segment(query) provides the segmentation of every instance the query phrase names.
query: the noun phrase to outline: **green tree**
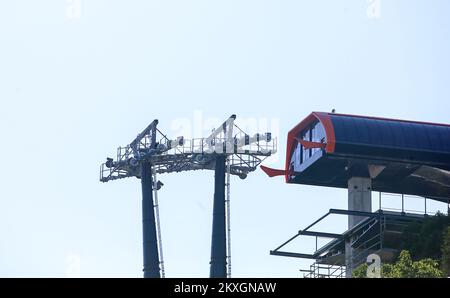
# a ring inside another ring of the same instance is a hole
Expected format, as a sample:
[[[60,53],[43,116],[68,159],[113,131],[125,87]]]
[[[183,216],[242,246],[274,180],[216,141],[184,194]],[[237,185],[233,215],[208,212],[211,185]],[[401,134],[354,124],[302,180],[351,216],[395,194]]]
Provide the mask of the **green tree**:
[[[417,261],[413,261],[409,252],[404,249],[400,254],[396,263],[392,264],[383,264],[381,270],[381,277],[386,278],[439,278],[445,276],[440,269],[439,271],[439,263],[436,261],[428,258]],[[366,278],[367,264],[362,264],[356,268],[353,272],[353,277],[358,278]]]
[[[450,227],[449,228],[448,226],[444,232],[441,250],[442,254],[441,263],[441,267],[443,272],[446,276],[450,276]]]
[[[443,272],[439,269],[439,264],[437,261],[430,259],[425,259],[415,262],[413,262],[412,273],[410,277],[417,278],[440,278],[444,277],[444,276]]]
[[[397,247],[401,250],[408,250],[411,254],[414,260],[429,258],[440,260],[441,258],[441,249],[444,232],[450,224],[450,217],[439,212],[434,216],[427,217],[422,223],[411,223],[404,231],[400,247]]]
[[[367,276],[367,271],[368,265],[365,263],[362,264],[353,270],[352,275],[355,278],[366,278]]]

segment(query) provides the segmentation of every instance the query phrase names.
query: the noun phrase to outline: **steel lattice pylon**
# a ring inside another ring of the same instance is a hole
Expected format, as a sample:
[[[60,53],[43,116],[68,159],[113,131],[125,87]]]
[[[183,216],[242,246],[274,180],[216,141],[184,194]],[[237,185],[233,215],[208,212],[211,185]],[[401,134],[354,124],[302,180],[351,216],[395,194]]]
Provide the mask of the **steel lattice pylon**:
[[[164,134],[157,129],[158,120],[155,120],[127,146],[118,148],[116,160],[109,158],[101,165],[100,174],[100,181],[107,182],[112,180],[130,177],[140,177],[139,167],[142,162],[150,162],[157,173],[167,173],[205,169],[214,170],[215,155],[227,155],[230,161],[230,174],[245,178],[248,173],[254,171],[265,158],[276,152],[276,139],[272,139],[271,133],[256,134],[252,137],[246,134],[234,124],[235,115],[232,115],[224,124],[213,132],[209,137],[185,140],[182,136],[170,141]],[[233,128],[238,129],[237,133],[233,135]]]

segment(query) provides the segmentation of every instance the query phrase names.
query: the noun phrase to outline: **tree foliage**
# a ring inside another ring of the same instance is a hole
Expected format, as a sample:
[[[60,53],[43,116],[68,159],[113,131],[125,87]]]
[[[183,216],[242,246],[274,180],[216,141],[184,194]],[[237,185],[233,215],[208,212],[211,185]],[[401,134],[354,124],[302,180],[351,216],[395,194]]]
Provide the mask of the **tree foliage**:
[[[362,264],[353,270],[352,275],[355,278],[366,278],[367,276],[367,271],[368,265],[365,263]]]
[[[442,270],[446,276],[450,276],[450,227],[447,227],[445,231],[444,232],[441,250],[442,251],[441,266]]]
[[[437,259],[441,259],[441,245],[443,242],[443,238],[444,232],[450,224],[450,217],[441,213],[438,213],[434,216],[429,217],[421,223],[414,223],[409,225],[405,230],[403,234],[402,244],[400,248],[402,250],[408,250],[411,254],[413,259],[416,260],[428,258]]]
[[[422,222],[414,223],[410,224],[403,232],[402,240],[397,248],[401,251],[396,262],[392,264],[384,263],[381,268],[381,276],[388,278],[440,277],[446,276],[450,276],[450,216],[439,213],[428,218]],[[367,274],[367,265],[363,264],[353,270],[353,277],[365,278]]]
[[[386,278],[437,278],[444,277],[443,272],[439,268],[439,263],[436,261],[429,258],[424,259],[417,261],[413,261],[409,252],[404,249],[400,254],[397,261],[393,264],[383,264],[381,268],[381,277]],[[367,277],[367,264],[362,264],[356,268],[353,272],[353,277],[358,278],[363,278]]]

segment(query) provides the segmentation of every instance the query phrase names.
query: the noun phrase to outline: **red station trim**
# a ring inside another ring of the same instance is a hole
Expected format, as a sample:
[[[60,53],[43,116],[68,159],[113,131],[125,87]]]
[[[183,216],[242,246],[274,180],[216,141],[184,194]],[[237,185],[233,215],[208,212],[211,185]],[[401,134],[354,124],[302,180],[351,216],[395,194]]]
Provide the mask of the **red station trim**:
[[[326,144],[327,142],[326,151],[328,153],[333,153],[335,150],[335,144],[336,144],[334,127],[329,114],[328,113],[318,112],[314,112],[313,115],[314,113],[324,127],[326,135]]]
[[[326,143],[322,143],[309,141],[304,140],[296,137],[295,140],[296,140],[301,144],[302,144],[304,148],[309,149],[317,148],[321,148],[325,149],[327,145]]]
[[[271,168],[261,165],[260,168],[270,177],[281,176],[285,175],[285,170],[275,169]]]
[[[285,171],[285,181],[288,182],[289,176],[289,164],[292,153],[294,149],[297,142],[296,138],[299,133],[310,125],[317,120],[321,122],[325,130],[327,144],[325,150],[328,153],[333,153],[335,149],[335,136],[334,127],[332,123],[331,119],[328,113],[320,112],[313,112],[297,125],[292,129],[288,133],[287,141]]]

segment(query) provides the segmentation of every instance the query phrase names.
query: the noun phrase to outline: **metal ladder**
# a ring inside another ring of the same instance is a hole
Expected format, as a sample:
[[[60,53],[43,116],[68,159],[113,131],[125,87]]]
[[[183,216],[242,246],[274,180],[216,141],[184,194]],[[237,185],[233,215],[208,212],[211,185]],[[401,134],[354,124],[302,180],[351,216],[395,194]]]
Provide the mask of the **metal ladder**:
[[[165,279],[165,271],[163,253],[162,245],[161,230],[160,223],[159,206],[158,197],[157,182],[158,182],[157,178],[157,174],[154,168],[153,169],[153,180],[154,202],[154,209],[156,222],[157,234],[157,239],[158,249],[160,261],[161,277]]]

